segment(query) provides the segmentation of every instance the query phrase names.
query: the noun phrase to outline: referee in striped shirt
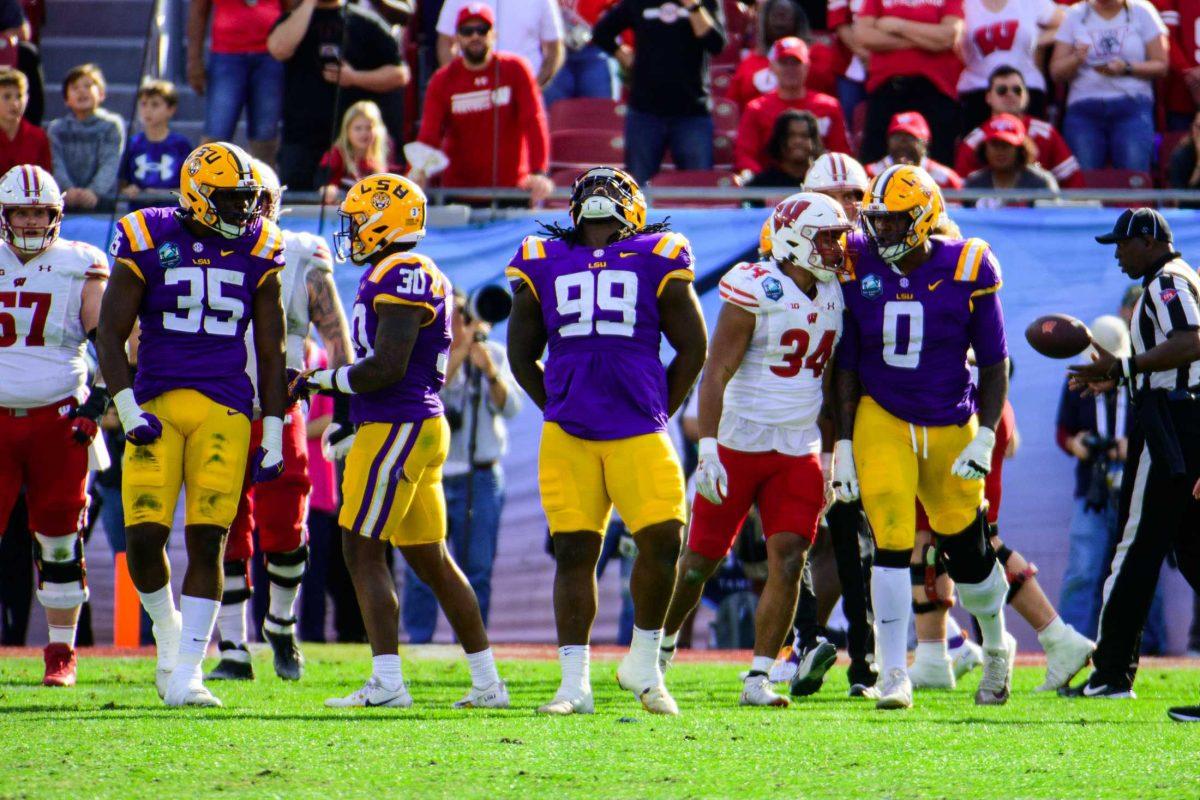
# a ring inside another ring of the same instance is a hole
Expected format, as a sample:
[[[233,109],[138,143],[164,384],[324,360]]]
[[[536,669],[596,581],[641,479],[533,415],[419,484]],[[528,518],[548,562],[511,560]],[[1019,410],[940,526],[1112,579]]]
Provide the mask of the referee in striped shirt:
[[[1121,536],[1104,589],[1098,646],[1093,658],[1094,670],[1086,683],[1062,692],[1075,697],[1132,698],[1142,633],[1164,559],[1173,549],[1181,571],[1195,589],[1200,591],[1200,502],[1195,496],[1200,485],[1200,278],[1174,249],[1170,228],[1160,213],[1147,207],[1123,211],[1111,232],[1095,238],[1102,244],[1116,244],[1116,257],[1122,272],[1145,287],[1131,318],[1132,355],[1121,359],[1100,348],[1093,363],[1069,367],[1071,386],[1088,394],[1110,389],[1117,382],[1129,386],[1135,411],[1123,481],[1120,509]],[[1200,721],[1200,708],[1171,710],[1172,718]]]

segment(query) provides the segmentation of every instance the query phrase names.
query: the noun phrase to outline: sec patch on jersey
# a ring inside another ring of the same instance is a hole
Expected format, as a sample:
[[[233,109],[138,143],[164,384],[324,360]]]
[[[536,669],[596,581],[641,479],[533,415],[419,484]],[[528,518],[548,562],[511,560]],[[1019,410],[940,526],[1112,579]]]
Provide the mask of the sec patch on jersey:
[[[1050,314],[1035,319],[1027,328],[1025,332],[1026,339],[1032,348],[1039,353],[1051,358],[1061,359],[1073,357],[1084,351],[1092,342],[1091,332],[1082,321],[1065,314]]]

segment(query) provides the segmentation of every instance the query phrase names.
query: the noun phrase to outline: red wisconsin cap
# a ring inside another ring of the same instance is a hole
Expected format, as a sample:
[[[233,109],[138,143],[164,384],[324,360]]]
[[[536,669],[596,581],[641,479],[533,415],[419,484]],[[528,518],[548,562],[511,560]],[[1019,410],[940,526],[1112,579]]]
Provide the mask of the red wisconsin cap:
[[[788,57],[798,59],[801,63],[809,64],[809,50],[805,42],[797,36],[787,36],[779,39],[773,44],[769,52],[769,59],[773,62],[781,60]]]
[[[474,2],[466,5],[459,12],[456,19],[456,28],[461,26],[468,21],[474,19],[480,19],[494,27],[495,21],[494,12],[490,6],[485,3]]]
[[[929,126],[923,115],[916,111],[900,112],[893,116],[887,131],[888,135],[898,132],[907,133],[926,143],[931,140],[931,134]]]
[[[1021,119],[1012,114],[1002,113],[992,117],[983,125],[984,141],[991,141],[996,140],[1006,142],[1015,146],[1021,146],[1026,137],[1026,129]]]

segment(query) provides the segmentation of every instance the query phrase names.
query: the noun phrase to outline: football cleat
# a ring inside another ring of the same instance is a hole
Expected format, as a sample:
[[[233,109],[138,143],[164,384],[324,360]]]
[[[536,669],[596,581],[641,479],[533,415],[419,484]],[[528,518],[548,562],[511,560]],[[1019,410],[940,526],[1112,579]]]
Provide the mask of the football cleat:
[[[376,676],[372,676],[361,688],[344,697],[326,699],[325,706],[335,708],[372,707],[407,708],[412,707],[413,701],[403,681],[397,689],[386,689]]]
[[[983,664],[983,652],[981,647],[973,641],[964,639],[963,644],[953,650],[951,656],[955,680],[961,679],[975,669]]]
[[[238,645],[228,641],[221,641],[218,646],[222,657],[216,667],[204,676],[205,680],[249,681],[255,678],[248,648],[245,644]]]
[[[984,651],[983,673],[975,697],[975,705],[1002,705],[1006,703],[1011,693],[1011,683],[1017,648],[1015,639],[1011,634],[1005,633],[1005,648]]]
[[[590,690],[582,694],[570,696],[563,695],[561,689],[551,701],[539,707],[536,711],[541,714],[558,715],[583,714],[594,714],[593,694]]]
[[[210,692],[199,679],[193,680],[182,686],[168,686],[167,690],[163,699],[166,705],[174,707],[190,706],[205,707],[222,707],[222,702]]]
[[[949,656],[942,658],[923,658],[915,659],[909,670],[909,675],[914,689],[953,690],[956,686],[956,678],[952,660]]]
[[[879,690],[876,686],[859,683],[855,683],[850,686],[848,697],[855,698],[877,699],[881,696]]]
[[[42,682],[44,686],[53,687],[69,687],[75,685],[77,664],[75,650],[65,642],[49,643],[44,649],[45,672]]]
[[[746,677],[744,682],[738,705],[747,706],[788,707],[790,703],[788,698],[775,692],[767,675],[760,673]]]
[[[795,675],[799,664],[800,654],[798,648],[786,644],[781,650],[769,673],[769,680],[773,683],[789,682]]]
[[[1068,626],[1068,633],[1060,640],[1045,647],[1047,666],[1045,681],[1034,691],[1055,691],[1068,684],[1073,677],[1088,664],[1097,644]]]
[[[1122,699],[1136,699],[1136,695],[1131,686],[1119,684],[1105,684],[1093,685],[1090,679],[1074,687],[1065,686],[1057,690],[1059,696],[1068,698],[1105,699],[1117,700]],[[1093,672],[1092,678],[1096,677]]]
[[[1179,722],[1200,722],[1200,706],[1192,706],[1188,707],[1173,707],[1168,710],[1168,716],[1173,720]]]
[[[913,686],[906,670],[902,668],[893,668],[886,673],[883,679],[882,686],[878,687],[879,695],[876,705],[876,709],[889,710],[913,708]]]
[[[274,668],[277,676],[284,680],[300,680],[303,674],[304,660],[298,646],[296,638],[294,633],[275,633],[264,627],[262,633],[270,644],[274,654]],[[297,620],[280,620],[272,618],[273,622],[283,625],[289,624],[294,625]]]
[[[797,697],[813,695],[820,690],[825,675],[837,660],[837,647],[824,639],[818,639],[814,647],[803,649],[800,653],[796,672],[790,683],[790,693]]]
[[[632,692],[639,700],[647,711],[651,713],[677,716],[679,713],[678,706],[665,687],[660,676],[656,676],[651,680],[628,678],[624,676],[622,671],[625,666],[623,662],[616,672],[616,678],[618,685],[622,688]]]
[[[452,707],[458,709],[479,708],[505,709],[509,707],[509,697],[506,685],[502,680],[482,689],[472,687],[464,698],[454,703]]]

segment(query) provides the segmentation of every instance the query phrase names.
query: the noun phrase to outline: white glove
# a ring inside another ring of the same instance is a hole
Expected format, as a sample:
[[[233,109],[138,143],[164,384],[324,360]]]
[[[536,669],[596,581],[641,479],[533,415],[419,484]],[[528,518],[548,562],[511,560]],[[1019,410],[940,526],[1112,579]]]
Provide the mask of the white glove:
[[[990,471],[992,456],[995,445],[995,434],[992,429],[985,427],[980,427],[974,438],[963,450],[955,461],[951,470],[952,474],[964,480],[978,480],[984,478]]]
[[[832,485],[833,477],[833,468],[834,458],[832,453],[822,452],[819,457],[823,480],[823,503],[821,511],[822,517],[837,499]]]
[[[833,476],[832,485],[838,501],[848,503],[857,500],[860,495],[860,488],[854,461],[852,440],[848,439],[842,439],[835,442],[833,465],[832,470]]]
[[[712,503],[718,505],[722,503],[727,493],[727,473],[720,461],[717,449],[717,442],[715,438],[707,437],[699,440],[699,462],[695,472],[696,488],[697,492]]]
[[[322,434],[321,441],[322,452],[325,458],[331,462],[343,460],[350,450],[355,438],[355,432],[350,434],[331,443],[330,439],[342,431],[342,426],[337,423],[330,423]]]

